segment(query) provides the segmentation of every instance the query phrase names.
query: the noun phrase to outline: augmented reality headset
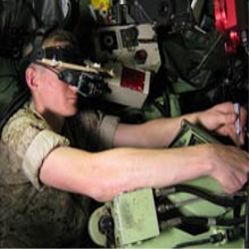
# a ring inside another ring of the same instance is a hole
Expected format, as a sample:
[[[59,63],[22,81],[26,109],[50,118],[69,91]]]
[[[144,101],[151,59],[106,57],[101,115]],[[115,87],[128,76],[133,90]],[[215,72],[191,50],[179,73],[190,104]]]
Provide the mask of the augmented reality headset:
[[[56,61],[62,61],[67,63],[78,64],[82,64],[83,62],[82,58],[80,56],[80,52],[78,49],[71,46],[67,46],[63,47],[57,46],[59,47],[53,47],[41,48],[37,49],[35,54],[32,54],[30,59],[33,63],[34,62],[38,60],[42,60],[43,58],[50,59]]]
[[[71,46],[66,46],[64,47],[57,47],[39,48],[33,53],[29,57],[29,63],[33,63],[38,64],[44,66],[49,69],[56,73],[59,79],[67,84],[72,85],[77,87],[77,90],[80,95],[86,98],[93,97],[97,97],[101,96],[104,92],[111,92],[107,84],[104,79],[108,76],[108,72],[99,68],[95,68],[91,66],[84,64],[79,51]],[[60,69],[58,71],[54,69]]]

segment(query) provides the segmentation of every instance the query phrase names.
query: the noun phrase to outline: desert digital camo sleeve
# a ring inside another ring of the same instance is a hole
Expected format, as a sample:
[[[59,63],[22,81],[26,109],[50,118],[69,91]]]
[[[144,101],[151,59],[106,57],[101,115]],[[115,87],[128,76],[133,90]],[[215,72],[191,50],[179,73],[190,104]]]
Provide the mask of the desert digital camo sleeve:
[[[69,145],[69,141],[64,137],[59,135],[51,130],[51,129],[47,123],[39,114],[35,112],[32,103],[28,103],[21,109],[12,117],[10,119],[5,126],[2,133],[2,140],[15,154],[23,160],[21,166],[23,171],[27,177],[32,183],[36,188],[39,188],[39,181],[38,177],[40,168],[44,159],[53,149],[59,146],[65,146]]]
[[[85,242],[82,233],[87,221],[89,201],[87,197],[79,197],[75,195],[47,187],[39,183],[38,174],[40,164],[45,156],[54,148],[58,146],[67,146],[68,140],[64,137],[52,132],[44,121],[38,116],[32,112],[28,104],[24,108],[18,111],[9,121],[4,128],[2,135],[2,141],[0,151],[0,198],[1,202],[0,215],[0,247],[13,247],[17,248],[24,247],[30,247],[34,248],[43,247],[79,247]]]

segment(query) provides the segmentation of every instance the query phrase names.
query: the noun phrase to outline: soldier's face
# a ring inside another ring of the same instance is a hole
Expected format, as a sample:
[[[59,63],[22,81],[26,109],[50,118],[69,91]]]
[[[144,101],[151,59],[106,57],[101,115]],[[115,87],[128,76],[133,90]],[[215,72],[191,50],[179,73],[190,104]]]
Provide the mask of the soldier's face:
[[[77,111],[77,100],[78,98],[77,93],[77,89],[75,86],[71,86],[58,79],[56,72],[44,67],[39,72],[39,95],[40,101],[43,105],[45,110],[55,113],[59,115],[67,117],[74,115]]]

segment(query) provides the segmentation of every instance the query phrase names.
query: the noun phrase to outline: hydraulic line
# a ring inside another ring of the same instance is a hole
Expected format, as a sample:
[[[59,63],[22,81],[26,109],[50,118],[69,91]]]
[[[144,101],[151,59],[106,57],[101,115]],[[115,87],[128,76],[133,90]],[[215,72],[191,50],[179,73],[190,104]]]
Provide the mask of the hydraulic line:
[[[231,229],[225,229],[224,232],[221,232],[213,234],[206,238],[201,239],[192,241],[187,241],[176,245],[172,248],[183,248],[193,246],[201,245],[205,244],[210,243],[210,244],[221,243],[224,241],[233,241],[238,239],[241,235],[240,231],[237,229],[233,229],[233,228]]]
[[[220,233],[216,233],[218,234],[214,234],[207,238],[202,239],[198,240],[190,241],[178,244],[172,248],[174,249],[179,248],[183,248],[193,246],[201,245],[209,243],[215,244],[214,243],[220,242],[225,239],[225,238],[224,234]]]
[[[198,216],[200,217],[175,217],[171,219],[161,221],[160,223],[160,227],[162,230],[172,227],[178,226],[184,224],[190,225],[213,226],[235,226],[239,225],[244,224],[245,218],[245,216],[242,216],[238,218],[232,218],[228,219],[209,217],[204,217]]]
[[[215,225],[222,226],[234,226],[238,225],[243,224],[245,220],[245,216],[242,216],[238,218],[225,219],[221,218],[202,217],[181,217],[182,224],[183,223],[201,225],[206,225],[211,226]]]
[[[208,238],[204,238],[206,239],[203,239],[192,241],[182,243],[178,244],[177,245],[172,248],[174,249],[181,248],[185,248],[187,247],[201,245],[205,244],[210,243],[210,239]]]
[[[155,195],[158,196],[166,196],[174,193],[183,192],[189,193],[197,196],[215,204],[226,207],[232,207],[240,205],[245,202],[245,197],[239,196],[241,197],[233,199],[232,197],[228,196],[215,195],[199,189],[199,188],[187,185],[181,184],[177,185],[173,186],[175,187],[161,189],[155,190]]]

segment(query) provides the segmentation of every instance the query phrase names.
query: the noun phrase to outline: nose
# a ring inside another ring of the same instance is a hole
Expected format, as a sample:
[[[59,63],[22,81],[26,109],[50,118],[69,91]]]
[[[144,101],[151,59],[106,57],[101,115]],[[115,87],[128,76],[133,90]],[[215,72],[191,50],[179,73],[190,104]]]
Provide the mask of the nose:
[[[72,85],[68,85],[70,89],[71,90],[75,93],[77,93],[77,87]]]

